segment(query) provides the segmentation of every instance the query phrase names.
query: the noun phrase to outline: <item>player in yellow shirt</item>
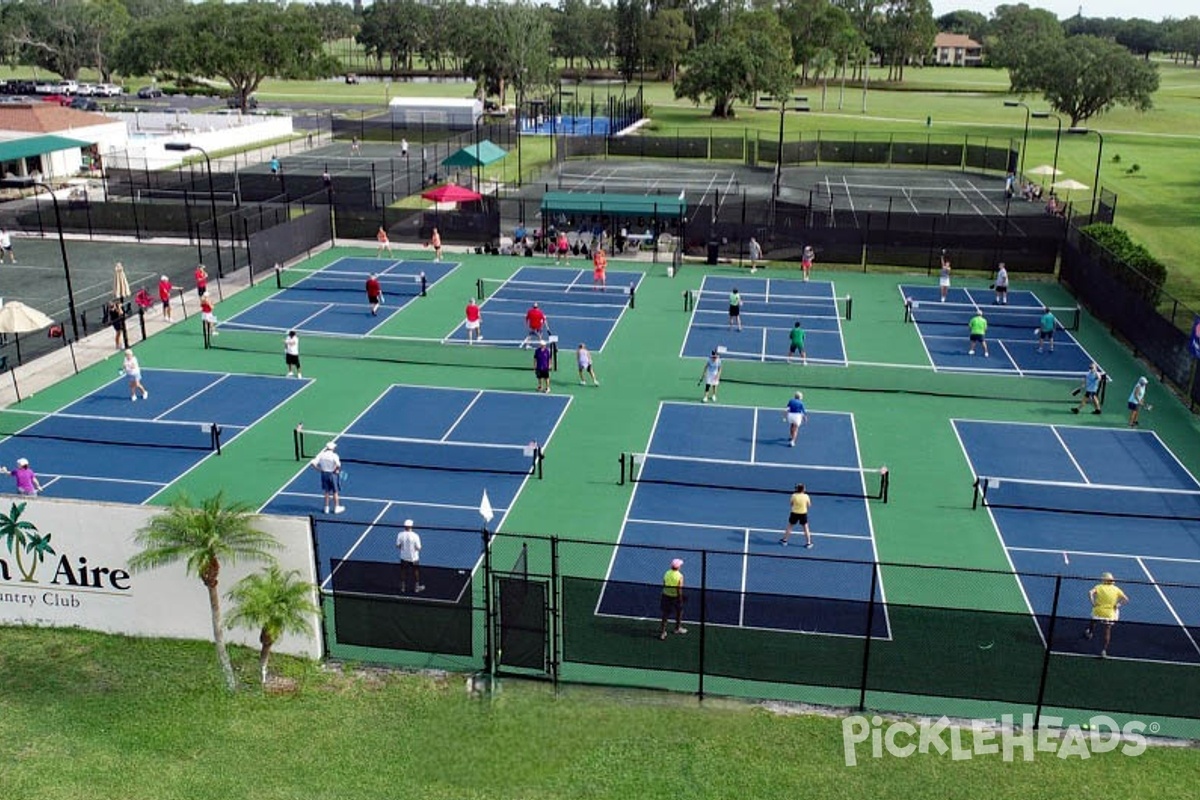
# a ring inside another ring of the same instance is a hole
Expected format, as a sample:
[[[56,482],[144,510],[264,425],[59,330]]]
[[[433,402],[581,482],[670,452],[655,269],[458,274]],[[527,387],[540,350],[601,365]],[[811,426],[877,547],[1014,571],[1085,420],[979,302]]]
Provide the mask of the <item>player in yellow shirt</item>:
[[[1119,619],[1120,608],[1128,603],[1129,599],[1121,589],[1115,585],[1114,578],[1110,572],[1104,572],[1101,576],[1102,582],[1094,586],[1089,592],[1089,599],[1092,604],[1092,617],[1085,632],[1084,637],[1089,640],[1093,637],[1095,627],[1098,622],[1104,627],[1104,641],[1100,658],[1106,658],[1113,627]]]
[[[785,532],[780,544],[787,545],[794,525],[798,524],[802,526],[806,541],[805,548],[812,548],[813,544],[808,521],[808,513],[812,503],[810,496],[806,493],[806,488],[804,484],[796,484],[795,490],[790,499],[790,512]]]
[[[681,635],[687,633],[687,629],[683,627],[684,585],[684,577],[681,571],[683,560],[675,557],[670,563],[670,567],[664,574],[660,600],[661,618],[659,636],[660,640],[665,640],[667,636],[667,621],[673,615],[675,619],[674,633]]]

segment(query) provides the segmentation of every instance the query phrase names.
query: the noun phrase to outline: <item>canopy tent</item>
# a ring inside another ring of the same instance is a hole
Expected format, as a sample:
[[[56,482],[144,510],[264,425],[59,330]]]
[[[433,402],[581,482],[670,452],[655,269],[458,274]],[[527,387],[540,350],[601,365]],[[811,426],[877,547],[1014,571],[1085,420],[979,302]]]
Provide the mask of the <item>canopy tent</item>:
[[[661,219],[679,219],[685,215],[687,210],[686,200],[674,195],[642,195],[634,194],[600,193],[549,192],[544,195],[541,207],[542,215],[559,213],[572,214],[600,214],[618,216],[655,216]]]
[[[478,144],[462,148],[445,159],[441,163],[444,167],[465,169],[486,166],[501,160],[507,156],[507,152],[489,140],[484,140]]]
[[[458,203],[482,200],[482,195],[465,187],[454,184],[446,184],[421,193],[421,197],[438,203]]]

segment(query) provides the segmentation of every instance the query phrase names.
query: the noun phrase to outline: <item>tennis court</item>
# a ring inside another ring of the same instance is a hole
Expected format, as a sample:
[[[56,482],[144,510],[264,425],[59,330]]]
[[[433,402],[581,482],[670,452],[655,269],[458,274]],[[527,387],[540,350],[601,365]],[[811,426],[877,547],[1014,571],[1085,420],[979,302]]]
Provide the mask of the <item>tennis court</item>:
[[[1094,360],[1071,332],[1079,328],[1081,310],[1077,307],[1050,307],[1029,290],[1009,290],[1007,305],[995,305],[995,292],[987,288],[951,287],[943,304],[938,286],[903,284],[899,288],[905,311],[905,321],[914,324],[930,362],[935,370],[1057,377],[1080,378]],[[987,352],[981,347],[972,347],[968,339],[968,321],[978,313],[988,321]],[[1038,337],[1039,322],[1048,307],[1057,321],[1052,344],[1043,344]]]
[[[309,381],[260,376],[154,369],[143,369],[143,382],[151,396],[131,402],[126,378],[119,377],[51,414],[5,410],[0,416],[9,432],[0,442],[0,463],[13,464],[17,458],[29,458],[48,497],[143,504],[203,461],[218,455],[222,447],[309,385]]]
[[[278,272],[279,291],[221,323],[221,327],[233,330],[285,331],[292,330],[303,333],[365,335],[376,329],[435,284],[457,269],[458,263],[354,257],[343,257],[318,270],[308,271],[294,269]],[[365,295],[365,282],[372,273],[377,276],[383,291],[383,302],[376,315],[372,315]]]
[[[343,432],[323,432],[300,429],[296,432],[295,453],[302,463],[299,473],[261,509],[265,513],[320,517],[318,550],[328,559],[318,564],[322,590],[394,596],[400,591],[399,562],[395,544],[396,530],[409,518],[422,536],[421,564],[424,601],[458,603],[482,552],[481,500],[485,489],[496,515],[488,530],[497,531],[528,480],[539,475],[544,452],[571,400],[563,396],[402,385],[393,385],[368,406]],[[336,442],[343,467],[341,499],[346,509],[342,515],[324,514],[318,476],[308,462],[330,441]]]
[[[952,423],[977,480],[983,507],[987,508],[1019,578],[1030,611],[1039,622],[1043,642],[1052,638],[1046,622],[1055,614],[1079,621],[1074,629],[1056,631],[1051,644],[1056,653],[1096,656],[1102,645],[1080,636],[1091,613],[1088,592],[1102,572],[1111,572],[1130,599],[1113,634],[1108,657],[1196,664],[1200,657],[1200,485],[1154,432],[1123,429],[958,420]],[[1056,605],[1055,576],[1065,576]]]
[[[853,415],[822,411],[809,416],[795,447],[790,447],[781,409],[661,403],[646,454],[633,454],[627,463],[635,488],[596,610],[597,615],[657,620],[662,574],[671,557],[683,556],[687,575],[689,553],[694,554],[687,584],[694,591],[703,585],[706,597],[687,606],[684,619],[698,620],[703,604],[706,621],[718,625],[837,636],[863,636],[868,629],[868,605],[875,585],[882,599],[868,498],[885,499],[887,472],[862,470]],[[804,483],[814,500],[811,514],[814,549],[804,549],[802,534],[785,547],[780,544],[791,492],[797,483]],[[886,613],[870,620],[873,637],[889,637]],[[697,551],[710,550],[702,568]]]
[[[842,317],[850,318],[850,297],[837,298],[833,282],[715,276],[707,275],[698,292],[692,294],[690,306],[692,313],[680,357],[706,357],[716,349],[725,358],[766,362],[800,362],[800,356],[789,357],[790,332],[798,321],[806,333],[805,346],[808,363],[844,366],[848,363],[842,332]],[[741,330],[730,324],[730,295],[736,290],[741,299],[740,314]]]
[[[637,288],[644,276],[641,272],[608,271],[605,286],[595,284],[590,270],[534,266],[523,266],[506,279],[478,279],[476,288],[481,310],[482,331],[487,335],[482,344],[500,346],[516,346],[522,344],[528,333],[525,315],[535,302],[546,316],[545,333],[561,342],[564,347],[574,347],[576,343],[586,343],[591,350],[602,351],[626,310],[635,306]],[[467,342],[467,331],[463,321],[445,339],[452,342]]]

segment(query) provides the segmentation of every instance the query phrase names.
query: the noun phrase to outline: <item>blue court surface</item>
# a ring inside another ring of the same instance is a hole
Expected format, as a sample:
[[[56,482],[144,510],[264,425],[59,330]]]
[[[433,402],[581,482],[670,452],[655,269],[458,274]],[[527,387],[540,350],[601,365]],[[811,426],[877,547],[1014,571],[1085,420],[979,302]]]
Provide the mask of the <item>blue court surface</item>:
[[[658,620],[661,578],[672,558],[683,557],[685,580],[693,595],[685,608],[685,619],[696,621],[700,613],[699,587],[705,586],[706,619],[710,624],[826,635],[865,636],[876,556],[867,498],[879,477],[861,469],[852,414],[813,412],[791,448],[781,409],[662,403],[646,455],[637,456],[640,473],[596,611],[599,615]],[[810,521],[815,548],[805,550],[803,532],[795,529],[788,547],[779,544],[789,512],[789,497],[796,483],[805,483],[813,501]],[[890,636],[886,612],[873,617],[872,632],[877,638]],[[703,571],[700,549],[709,550]],[[875,598],[883,598],[881,581]]]
[[[940,302],[940,288],[933,285],[901,285],[899,289],[932,365],[937,371],[990,373],[1018,376],[1065,377],[1080,379],[1094,360],[1064,325],[1070,327],[1075,308],[1051,308],[1059,323],[1054,335],[1052,345],[1039,342],[1037,330],[1046,305],[1031,291],[1009,290],[1007,305],[994,305],[995,292],[987,288],[950,287],[945,303]],[[986,357],[982,347],[976,347],[975,355],[970,355],[968,321],[978,312],[982,312],[988,323],[986,338],[989,353]]]
[[[28,458],[48,496],[125,503],[144,503],[203,460],[220,457],[214,449],[212,425],[219,426],[221,447],[307,386],[308,380],[143,368],[143,383],[151,396],[131,403],[127,380],[123,376],[50,415],[26,414],[29,422],[0,442],[0,463],[11,465],[19,458]],[[6,411],[5,424],[10,426],[17,417]]]
[[[836,298],[832,282],[740,277],[706,276],[693,306],[693,312],[680,357],[708,357],[713,350],[723,347],[722,357],[741,360],[785,362],[789,360],[790,333],[797,321],[806,332],[805,346],[808,364],[828,364],[845,366],[847,362],[844,341],[842,336],[840,302],[846,302],[845,298]],[[729,296],[735,288],[742,299],[740,315],[742,330],[730,325]],[[794,357],[795,363],[802,363],[798,355]]]
[[[457,267],[457,263],[385,258],[342,257],[319,270],[310,272],[284,271],[285,287],[270,297],[221,322],[223,328],[276,331],[295,330],[302,333],[364,335],[370,333],[419,296],[421,291],[420,275],[425,274],[426,287],[431,287]],[[365,292],[365,283],[370,274],[375,274],[381,284],[384,299],[376,315],[371,315]]]
[[[306,463],[296,477],[262,508],[262,512],[317,517],[320,587],[331,591],[395,595],[399,593],[399,561],[394,539],[405,519],[413,519],[424,546],[419,556],[425,590],[420,599],[435,602],[458,602],[482,553],[481,499],[485,490],[496,515],[488,530],[499,531],[508,510],[531,475],[531,442],[545,449],[571,400],[567,396],[396,385],[377,398],[344,432],[316,437],[315,451],[328,439],[336,440],[344,474],[341,498],[346,510],[342,515],[324,514],[319,474]],[[553,463],[546,468],[567,468]]]
[[[1108,570],[1130,599],[1113,631],[1109,657],[1200,664],[1200,553],[1200,485],[1153,432],[1110,428],[1022,424],[957,420],[953,423],[975,475],[987,479],[986,505],[1007,551],[1032,613],[1036,615],[1045,640],[1054,599],[1055,576],[1063,576],[1053,648],[1058,652],[1095,656],[1101,651],[1100,639],[1086,640],[1080,636],[1091,613],[1088,592]]]
[[[610,119],[606,116],[573,116],[569,115],[528,117],[523,115],[521,119],[522,134],[529,135],[604,136],[610,132]]]
[[[485,297],[481,304],[481,328],[485,344],[500,346],[519,346],[529,333],[524,316],[535,302],[547,317],[547,336],[557,336],[561,348],[574,349],[577,344],[584,343],[593,351],[602,351],[624,312],[630,307],[631,292],[635,292],[643,276],[641,272],[607,271],[605,288],[594,285],[592,271],[544,266],[523,266],[503,282],[484,281]],[[464,321],[447,336],[448,341],[466,342],[467,334]]]

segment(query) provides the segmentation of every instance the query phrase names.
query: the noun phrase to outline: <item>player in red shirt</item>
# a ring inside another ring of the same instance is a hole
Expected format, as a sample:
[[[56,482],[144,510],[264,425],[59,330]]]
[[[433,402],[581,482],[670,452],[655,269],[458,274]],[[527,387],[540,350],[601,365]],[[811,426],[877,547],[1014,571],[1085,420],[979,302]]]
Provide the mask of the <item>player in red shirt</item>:
[[[208,333],[212,336],[220,335],[216,329],[217,319],[214,313],[212,301],[207,293],[201,295],[200,301],[203,323]]]
[[[365,288],[368,301],[370,305],[371,314],[376,316],[379,305],[383,302],[382,289],[380,283],[375,274],[371,274],[366,281]]]
[[[199,296],[203,296],[207,292],[208,275],[203,264],[199,264],[194,273],[197,290]]]
[[[528,332],[522,344],[523,349],[528,347],[530,340],[539,341],[543,339],[543,330],[549,331],[547,316],[541,310],[536,301],[527,312],[525,316]]]
[[[172,319],[171,298],[171,294],[173,289],[168,275],[162,275],[158,287],[158,292],[164,318],[169,321]]]
[[[465,325],[469,344],[475,341],[483,342],[481,327],[481,312],[479,307],[473,298],[469,300],[465,310]]]

